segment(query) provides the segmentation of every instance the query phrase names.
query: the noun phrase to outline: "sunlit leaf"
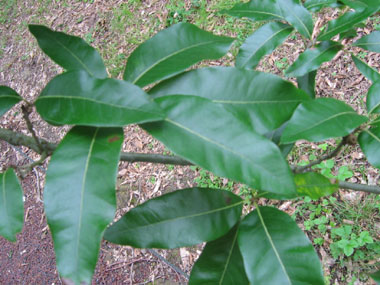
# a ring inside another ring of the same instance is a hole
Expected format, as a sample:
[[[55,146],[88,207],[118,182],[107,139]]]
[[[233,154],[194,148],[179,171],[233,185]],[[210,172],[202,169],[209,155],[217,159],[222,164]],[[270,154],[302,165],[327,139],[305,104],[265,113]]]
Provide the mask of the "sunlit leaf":
[[[172,248],[195,245],[202,242],[216,239],[222,236],[226,233],[237,223],[240,218],[243,202],[241,198],[228,191],[222,190],[194,188],[179,190],[150,200],[134,208],[128,212],[118,221],[108,228],[104,236],[105,239],[114,243],[143,248]]]
[[[83,282],[90,283],[96,264],[103,233],[107,225],[113,220],[116,208],[115,189],[116,178],[120,152],[123,139],[123,128],[105,128],[73,127],[61,142],[51,158],[46,175],[46,183],[44,191],[44,202],[47,221],[53,238],[58,270],[62,276],[72,280],[76,284]]]
[[[322,175],[318,173],[312,172],[307,173],[301,173],[295,175],[295,180],[297,191],[301,196],[308,196],[313,199],[318,199],[322,197],[330,195],[338,190],[338,184],[331,183],[329,179]]]
[[[193,266],[189,282],[189,284],[248,284],[249,282],[245,273],[243,261],[237,241],[238,228],[239,224],[238,224],[227,233],[227,234],[216,240],[207,243],[203,250],[201,255]]]
[[[295,196],[295,188],[291,172],[279,149],[269,140],[254,132],[250,127],[221,106],[207,99],[195,96],[174,95],[159,98],[155,100],[167,114],[167,118],[161,122],[144,124],[141,126],[175,153],[207,170],[211,171],[217,175],[229,178],[247,184],[253,188],[278,194],[282,198]]]
[[[17,177],[13,169],[9,168],[6,172],[0,174],[0,236],[4,237],[10,241],[15,242],[17,233],[21,232],[23,225],[24,214],[23,197],[23,192],[21,186]]]
[[[285,213],[275,208],[269,207],[259,207],[244,218],[239,228],[238,239],[239,246],[242,254],[246,273],[251,284],[325,284],[323,276],[322,269],[318,256],[309,240],[292,219]]]
[[[356,111],[343,102],[333,98],[319,98],[313,100],[302,102],[297,108],[285,129],[281,139],[281,143],[290,143],[302,139],[310,141],[322,141],[330,138],[341,137],[348,135],[356,128],[369,119],[364,116],[358,115]]]
[[[122,80],[108,78],[104,79],[98,79],[83,71],[74,71],[59,75],[49,82],[35,103],[37,110],[44,119],[53,124],[70,124],[92,126],[122,126],[133,123],[139,123],[159,120],[164,117],[162,110],[149,98],[145,92],[138,87]]]
[[[204,59],[216,59],[222,57],[229,49],[234,39],[215,35],[200,29],[194,25],[187,23],[179,23],[159,32],[153,37],[139,46],[130,56],[127,63],[123,78],[141,87],[149,84],[172,76],[181,72],[192,65]]]
[[[98,52],[81,38],[54,31],[44,26],[38,25],[29,25],[29,30],[37,40],[40,47],[50,58],[65,69],[68,70],[83,70],[87,72],[91,75],[100,78],[107,78],[107,72],[101,57]]]

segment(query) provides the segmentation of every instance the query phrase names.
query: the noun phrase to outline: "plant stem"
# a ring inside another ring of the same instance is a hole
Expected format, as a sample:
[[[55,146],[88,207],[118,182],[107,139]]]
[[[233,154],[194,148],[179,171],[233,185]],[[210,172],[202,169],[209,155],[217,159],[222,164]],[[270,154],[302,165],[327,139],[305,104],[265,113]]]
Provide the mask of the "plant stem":
[[[380,187],[363,184],[359,184],[342,181],[341,182],[340,180],[338,184],[340,188],[353,190],[358,191],[366,192],[371,193],[380,194]]]

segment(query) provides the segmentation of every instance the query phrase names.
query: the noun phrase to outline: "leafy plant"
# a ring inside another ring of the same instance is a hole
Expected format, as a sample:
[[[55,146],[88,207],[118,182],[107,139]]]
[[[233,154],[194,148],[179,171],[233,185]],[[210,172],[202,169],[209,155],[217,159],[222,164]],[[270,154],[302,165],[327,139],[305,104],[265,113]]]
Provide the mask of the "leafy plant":
[[[315,34],[312,12],[327,6],[341,7],[340,1],[307,1],[303,4],[295,0],[265,0],[240,3],[224,13],[266,23],[244,42],[236,57],[236,67],[210,67],[186,70],[197,62],[208,59],[218,59],[227,53],[234,39],[209,33],[189,23],[176,23],[143,43],[129,56],[122,80],[109,78],[102,59],[98,52],[81,39],[37,25],[30,25],[29,29],[44,52],[66,70],[49,82],[34,103],[28,102],[8,87],[0,87],[0,114],[4,113],[19,101],[32,138],[0,128],[0,138],[16,145],[25,145],[42,155],[41,162],[16,169],[21,175],[50,157],[44,192],[44,203],[47,220],[54,242],[58,270],[63,277],[77,284],[91,281],[102,238],[114,243],[139,247],[175,248],[206,242],[204,251],[191,272],[190,283],[287,284],[299,283],[324,284],[322,268],[311,243],[288,214],[275,208],[258,205],[258,199],[263,197],[283,200],[306,196],[316,199],[334,193],[338,187],[380,193],[379,188],[339,181],[332,181],[314,170],[313,166],[329,168],[330,162],[346,145],[355,144],[356,133],[360,145],[371,164],[379,169],[380,129],[379,119],[380,107],[380,74],[358,58],[353,58],[360,71],[374,83],[367,94],[367,114],[361,116],[351,107],[335,98],[316,98],[315,89],[316,70],[325,62],[331,61],[340,49],[346,52],[342,35],[380,10],[379,0],[343,1],[349,8],[338,18],[330,21],[320,34]],[[117,168],[119,159],[132,162],[145,161],[183,165],[194,164],[216,175],[240,182],[256,190],[251,199],[254,210],[242,216],[244,200],[229,191],[197,187],[179,190],[150,200],[132,209],[110,226],[116,210],[115,189]],[[288,37],[295,29],[306,43],[304,52],[285,70],[285,74],[296,78],[298,86],[275,75],[253,70],[263,56],[270,53]],[[22,203],[22,193],[11,169],[2,174],[0,234],[13,241],[22,223],[22,206],[8,207]],[[136,123],[180,157],[120,153],[123,140],[122,126]],[[325,153],[303,166],[291,166],[285,158],[298,140],[319,142],[336,137],[341,141],[335,149]],[[58,146],[36,137],[28,117],[33,106],[47,123],[55,125],[74,125]],[[371,244],[368,235],[351,236],[345,240],[337,228],[336,235],[342,238],[336,245],[347,254],[362,244]],[[376,32],[357,41],[353,44],[376,52],[379,36]],[[317,217],[310,226],[325,232],[328,220]],[[348,168],[339,173],[342,180],[348,176]]]

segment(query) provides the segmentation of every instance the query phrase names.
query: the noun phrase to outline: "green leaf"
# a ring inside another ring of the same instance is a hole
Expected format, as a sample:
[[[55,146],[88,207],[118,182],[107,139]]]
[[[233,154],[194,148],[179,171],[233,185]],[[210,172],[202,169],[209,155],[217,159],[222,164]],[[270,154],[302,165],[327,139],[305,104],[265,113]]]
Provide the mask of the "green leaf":
[[[376,70],[365,63],[358,58],[356,56],[352,55],[352,58],[355,64],[358,69],[365,77],[373,82],[378,81],[380,81],[380,73],[376,71]]]
[[[371,128],[364,131],[359,134],[358,141],[360,146],[367,158],[370,163],[374,166],[380,169],[380,124],[378,124]]]
[[[159,32],[153,37],[139,46],[129,57],[123,78],[141,87],[157,81],[168,78],[183,71],[192,65],[204,59],[218,59],[227,53],[234,39],[226,37],[216,36],[197,27],[189,23],[179,23]]]
[[[371,51],[375,52],[380,53],[380,31],[375,31],[370,34],[357,40],[353,45]]]
[[[294,144],[293,143],[289,144],[280,144],[281,137],[285,128],[287,124],[287,122],[284,123],[284,124],[277,129],[267,133],[264,136],[269,139],[276,144],[279,148],[284,158],[286,158],[294,146]]]
[[[380,79],[376,81],[375,81],[369,89],[368,91],[366,103],[367,110],[369,114],[374,113],[380,113]]]
[[[93,76],[100,78],[107,78],[107,72],[101,57],[95,49],[86,43],[83,39],[60,32],[53,31],[46,27],[38,25],[29,25],[29,30],[37,40],[40,47],[52,60],[65,69],[69,71],[74,70],[84,70]]]
[[[341,137],[348,135],[359,126],[367,121],[368,118],[357,114],[352,108],[343,102],[332,98],[319,98],[317,99],[303,102],[298,106],[284,131],[281,141],[283,143],[290,143],[302,139],[310,141],[322,141],[330,138]]]
[[[314,99],[315,97],[315,90],[316,76],[317,72],[318,71],[314,70],[302,76],[298,77],[297,76],[297,80],[298,88],[305,91],[310,97]]]
[[[44,193],[44,199],[45,211],[49,227],[52,233],[58,269],[62,276],[72,280],[76,284],[83,282],[90,283],[96,264],[103,233],[108,224],[113,220],[116,208],[115,187],[120,152],[123,140],[123,128],[103,128],[73,127],[58,146],[51,158],[46,176],[46,183]]]
[[[230,111],[241,121],[251,125],[254,130],[260,134],[264,134],[281,126],[285,121],[289,120],[297,105],[301,102],[310,99],[304,92],[298,89],[291,83],[271,74],[249,70],[245,70],[234,68],[219,67],[215,68],[206,68],[194,70],[184,73],[172,79],[164,81],[153,88],[149,93],[156,97],[174,94],[195,95],[210,99],[215,103],[223,105],[226,109]]]
[[[292,31],[294,29],[290,26],[279,22],[271,22],[264,25],[258,29],[250,36],[246,40],[240,48],[238,54],[236,58],[236,62],[235,66],[241,68],[252,69],[256,67],[260,60],[263,56],[270,53],[286,39]]]
[[[365,2],[365,0],[364,1],[360,0],[359,1],[355,0],[338,0],[341,2],[345,5],[357,11],[361,11],[365,10],[368,6]]]
[[[237,243],[237,237],[239,224],[236,224],[227,234],[216,240],[207,243],[196,263],[193,266],[189,282],[189,284],[250,284],[244,270],[244,266],[242,256]]]
[[[244,259],[245,270],[251,284],[325,284],[321,266],[318,256],[310,242],[294,221],[285,213],[277,209],[270,207],[259,207],[245,217],[239,228],[238,239],[239,246]]]
[[[225,13],[232,16],[240,18],[248,18],[254,21],[280,20],[286,20],[281,13],[281,11],[274,0],[266,0],[256,1],[252,0],[247,3],[237,3],[232,9],[228,10],[222,10],[221,13]]]
[[[239,221],[242,210],[242,199],[228,191],[222,190],[195,188],[188,188],[190,189],[179,190],[150,200],[134,208],[128,212],[119,220],[107,229],[104,238],[110,242],[125,245],[142,248],[174,248],[194,245],[219,238],[225,234]]]
[[[338,7],[339,5],[337,2],[337,0],[308,0],[304,2],[304,7],[310,11],[315,12],[319,11],[323,8],[328,7]]]
[[[338,190],[338,184],[331,183],[329,179],[318,173],[312,172],[306,173],[295,174],[295,182],[298,193],[303,196],[306,195],[313,199],[318,199],[322,197],[327,196],[332,194]]]
[[[379,285],[380,283],[380,270],[370,275],[371,278]]]
[[[369,4],[367,8],[363,10],[351,11],[347,12],[338,18],[333,20],[329,22],[327,30],[323,33],[318,36],[318,40],[321,41],[329,40],[334,36],[350,29],[356,24],[366,19],[373,14],[380,10],[379,0],[369,0],[367,4]]]
[[[339,43],[331,41],[325,41],[314,47],[316,48],[308,49],[300,55],[296,61],[286,70],[286,74],[290,76],[298,77],[303,76],[310,72],[318,69],[321,65],[323,63],[331,60],[343,46]]]
[[[13,169],[9,168],[6,172],[0,174],[1,187],[0,204],[0,235],[12,242],[16,242],[16,234],[22,231],[24,214],[23,197],[23,192],[21,186],[17,177]]]
[[[16,104],[22,100],[22,99],[17,92],[10,88],[6,86],[0,86],[0,116],[1,116],[14,106]]]
[[[91,126],[122,126],[133,123],[139,123],[153,121],[162,119],[164,116],[158,105],[153,102],[141,89],[136,86],[124,81],[110,78],[102,79],[98,79],[83,71],[73,71],[59,75],[49,82],[35,103],[37,110],[44,119],[50,123],[55,124],[71,124]]]
[[[301,5],[299,0],[277,0],[276,3],[281,11],[281,13],[285,20],[298,30],[299,33],[305,37],[310,39],[313,31],[313,21],[311,15],[306,8]]]
[[[283,198],[293,198],[296,194],[292,174],[289,167],[277,146],[267,139],[257,134],[244,123],[222,107],[206,99],[194,96],[174,95],[156,99],[157,103],[167,112],[167,118],[163,121],[145,124],[141,126],[156,138],[164,143],[170,150],[205,169],[213,172],[217,175],[229,178],[246,184],[253,188],[278,194]]]

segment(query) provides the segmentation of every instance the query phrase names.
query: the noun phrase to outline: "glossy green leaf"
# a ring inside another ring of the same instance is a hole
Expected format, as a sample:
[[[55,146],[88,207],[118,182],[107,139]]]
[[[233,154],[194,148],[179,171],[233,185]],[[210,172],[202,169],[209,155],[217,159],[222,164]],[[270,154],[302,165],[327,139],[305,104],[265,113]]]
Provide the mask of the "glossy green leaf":
[[[318,256],[310,242],[294,221],[285,213],[277,209],[270,207],[258,207],[257,209],[246,216],[239,227],[238,240],[239,245],[244,261],[245,270],[251,284],[311,284],[315,285],[320,284],[325,284],[323,276],[322,269]]]
[[[250,284],[245,273],[243,261],[237,241],[238,228],[239,224],[236,224],[227,234],[216,240],[207,243],[196,263],[193,266],[189,282],[190,285],[193,284]]]
[[[363,49],[375,52],[380,53],[380,31],[375,31],[370,34],[357,40],[353,45],[359,47],[363,48]]]
[[[380,10],[380,4],[379,0],[370,0],[366,2],[368,5],[366,9],[362,10],[353,11],[349,11],[344,14],[338,18],[333,20],[329,22],[328,27],[325,32],[324,32],[318,36],[318,40],[322,41],[329,40],[334,36],[350,29],[355,25],[366,19],[373,14]]]
[[[46,183],[44,191],[44,202],[47,221],[51,231],[53,239],[58,269],[62,276],[72,280],[76,285],[82,282],[90,283],[96,264],[103,233],[108,224],[113,220],[116,208],[115,187],[120,152],[123,140],[123,128],[103,128],[73,127],[58,146],[51,158],[46,176]]]
[[[71,124],[91,126],[122,126],[133,123],[138,123],[158,120],[163,118],[164,116],[158,105],[153,102],[140,88],[127,82],[120,80],[107,78],[105,79],[98,79],[83,71],[73,71],[59,75],[49,82],[35,103],[37,110],[44,119],[50,123],[55,124]]]
[[[356,128],[367,121],[368,118],[357,114],[352,108],[343,102],[332,98],[320,98],[303,102],[297,108],[285,129],[281,139],[281,143],[290,143],[302,139],[310,141],[322,141],[330,138],[341,137],[348,135]]]
[[[304,4],[303,3],[304,7],[310,11],[315,12],[319,11],[323,8],[328,7],[338,7],[339,5],[337,2],[337,0],[307,0]]]
[[[380,73],[376,71],[376,70],[365,63],[358,58],[356,56],[352,55],[352,58],[355,64],[358,69],[365,77],[373,82],[378,81],[380,80]]]
[[[145,124],[141,126],[156,138],[164,143],[170,150],[205,169],[213,172],[217,175],[229,178],[247,184],[253,188],[278,194],[283,198],[292,198],[296,193],[292,174],[279,149],[271,141],[256,133],[247,125],[221,106],[201,97],[178,95],[157,98],[156,102],[167,112],[167,118],[163,121]]]
[[[202,242],[217,239],[225,234],[239,221],[242,209],[243,202],[241,198],[228,191],[222,190],[194,188],[179,190],[150,200],[134,208],[125,214],[122,218],[107,229],[103,238],[114,243],[142,248],[173,248],[196,245]]]
[[[380,283],[380,270],[370,275],[373,280],[379,285]]]
[[[298,193],[302,196],[308,196],[313,199],[318,199],[325,196],[331,195],[339,189],[338,184],[331,183],[329,179],[322,175],[318,173],[312,172],[306,173],[295,174],[295,182]]]
[[[368,91],[366,103],[368,113],[380,113],[380,78],[378,81],[374,82]]]
[[[241,2],[236,4],[233,8],[229,10],[224,10],[220,12],[236,17],[241,18],[245,17],[250,19],[254,21],[280,20],[285,20],[282,14],[280,9],[274,0],[263,0],[259,1],[251,0],[250,2],[246,3]]]
[[[317,72],[318,71],[314,70],[302,76],[298,77],[297,76],[297,80],[298,88],[299,88],[305,91],[310,97],[314,99],[315,97],[315,92],[316,76]]]
[[[0,190],[0,235],[12,242],[16,242],[16,234],[22,231],[24,214],[23,197],[23,192],[21,186],[17,177],[13,169],[11,168],[4,172],[5,173],[0,173],[0,183],[1,181]]]
[[[357,11],[361,11],[365,10],[368,6],[365,2],[365,0],[364,1],[360,0],[338,0],[341,2],[345,5]]]
[[[368,161],[374,166],[380,169],[380,124],[375,125],[375,126],[360,133],[358,140],[359,143],[361,148],[366,156]]]
[[[303,76],[310,72],[318,69],[321,65],[323,63],[331,60],[343,46],[339,43],[331,41],[324,41],[316,46],[315,48],[309,49],[302,53],[298,58],[286,71],[287,75],[297,77]]]
[[[267,138],[276,144],[279,148],[284,158],[286,158],[294,146],[294,143],[288,144],[282,144],[280,143],[283,132],[288,122],[285,122],[284,124],[275,130],[269,132],[263,135]]]
[[[286,39],[292,31],[294,29],[290,26],[279,22],[271,22],[264,25],[258,29],[250,36],[246,40],[240,48],[238,54],[236,58],[236,62],[235,66],[240,68],[244,68],[251,69],[255,68],[260,61],[263,56],[270,53]]]
[[[16,104],[22,100],[23,99],[19,96],[17,92],[10,88],[6,86],[0,86],[0,116],[1,116],[14,106]]]
[[[194,70],[184,73],[172,79],[164,81],[153,88],[149,93],[156,97],[174,94],[195,95],[210,99],[215,103],[221,104],[243,122],[250,124],[253,129],[260,134],[264,134],[279,127],[290,118],[295,109],[300,102],[311,99],[304,92],[298,89],[291,83],[271,74],[250,70],[246,70],[234,68],[206,68]]]
[[[313,23],[312,17],[308,10],[300,4],[300,0],[275,0],[276,3],[281,11],[282,15],[287,22],[297,29],[300,34],[307,38],[311,39],[314,24]]]
[[[29,30],[37,40],[40,47],[43,51],[46,54],[55,62],[67,70],[84,70],[93,76],[100,78],[106,78],[107,74],[105,66],[99,53],[92,47],[86,43],[83,39],[60,32],[53,31],[44,26],[36,25],[29,25]]]
[[[170,77],[183,71],[192,65],[204,59],[216,59],[221,57],[227,53],[234,39],[226,37],[216,36],[197,27],[189,23],[179,23],[159,32],[153,37],[139,46],[130,56],[127,63],[123,78],[139,86],[145,86],[151,83]]]

